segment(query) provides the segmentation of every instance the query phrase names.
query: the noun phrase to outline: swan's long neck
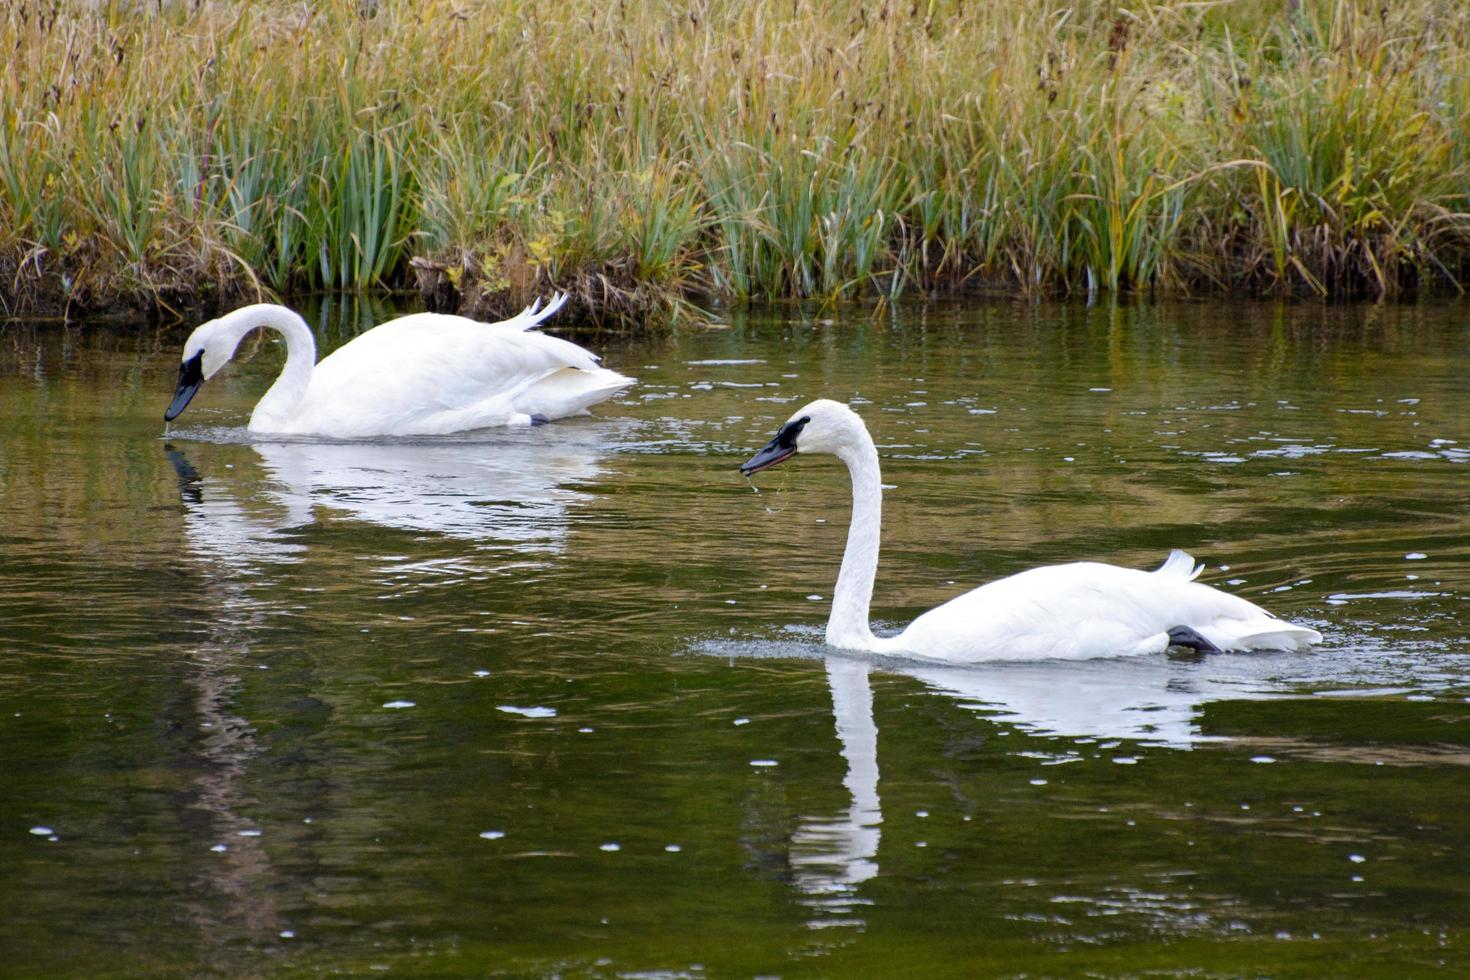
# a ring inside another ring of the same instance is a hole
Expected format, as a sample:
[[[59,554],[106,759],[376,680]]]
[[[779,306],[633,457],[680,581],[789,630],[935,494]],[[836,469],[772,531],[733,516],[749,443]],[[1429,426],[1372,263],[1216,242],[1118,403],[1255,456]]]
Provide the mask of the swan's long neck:
[[[286,362],[277,380],[260,399],[252,415],[249,428],[256,431],[282,431],[306,395],[316,361],[316,351],[313,337],[304,320],[294,312],[284,307],[268,304],[259,304],[238,310],[228,316],[237,318],[241,337],[258,326],[272,329],[283,335],[287,349]]]
[[[852,482],[853,505],[846,547],[834,594],[826,635],[827,643],[841,648],[874,651],[881,645],[869,628],[869,608],[878,561],[881,526],[881,475],[876,449],[866,430],[862,428],[837,454],[848,467]]]

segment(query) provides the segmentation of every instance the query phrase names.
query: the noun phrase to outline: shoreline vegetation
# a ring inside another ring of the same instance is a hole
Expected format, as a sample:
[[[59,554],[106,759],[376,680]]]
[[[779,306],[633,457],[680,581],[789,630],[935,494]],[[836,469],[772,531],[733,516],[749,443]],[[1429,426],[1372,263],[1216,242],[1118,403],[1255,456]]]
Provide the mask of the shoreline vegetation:
[[[10,67],[0,85],[0,312],[12,314],[220,306],[306,290],[416,289],[433,308],[494,319],[553,289],[570,290],[577,315],[610,328],[653,329],[697,313],[699,300],[869,300],[954,291],[1220,293],[1393,297],[1420,289],[1460,289],[1470,265],[1470,9],[1460,0],[1396,4],[1334,0],[1097,3],[1012,0],[778,0],[752,3],[649,0],[333,0],[288,2],[13,0],[0,15],[0,43]]]

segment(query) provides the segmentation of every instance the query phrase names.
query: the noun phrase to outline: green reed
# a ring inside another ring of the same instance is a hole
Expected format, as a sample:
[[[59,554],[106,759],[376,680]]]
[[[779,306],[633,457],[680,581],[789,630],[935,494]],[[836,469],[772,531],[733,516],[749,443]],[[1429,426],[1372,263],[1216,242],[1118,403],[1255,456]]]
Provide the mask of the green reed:
[[[550,289],[571,289],[583,313],[610,322],[656,324],[678,314],[686,297],[861,299],[948,288],[1102,291],[1237,289],[1383,295],[1426,284],[1457,284],[1470,249],[1470,12],[1451,0],[1387,6],[1359,0],[1109,3],[836,2],[505,2],[129,3],[21,0],[0,12],[0,46],[15,55],[0,90],[0,283],[10,307],[249,296],[305,288],[419,287],[437,303],[477,313],[505,312]]]

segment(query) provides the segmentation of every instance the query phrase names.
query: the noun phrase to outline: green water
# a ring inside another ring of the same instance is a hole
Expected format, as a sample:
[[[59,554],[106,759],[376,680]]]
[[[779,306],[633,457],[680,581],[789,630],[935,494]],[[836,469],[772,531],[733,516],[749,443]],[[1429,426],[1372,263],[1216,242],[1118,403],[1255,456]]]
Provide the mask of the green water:
[[[526,976],[1455,976],[1470,968],[1470,634],[1463,619],[1470,590],[1470,310],[1461,304],[1379,309],[1210,303],[1108,308],[991,304],[853,313],[720,313],[717,327],[665,339],[586,341],[641,384],[592,416],[531,430],[385,445],[252,443],[240,427],[281,360],[277,344],[252,344],[164,436],[183,332],[119,324],[0,327],[0,973],[9,976],[497,975]],[[1178,545],[1206,562],[1206,580],[1324,632],[1313,653],[949,668],[831,656],[820,641],[847,520],[846,474],[830,459],[799,459],[746,483],[736,467],[808,398],[850,399],[871,424],[889,485],[874,615],[886,628],[983,581],[1040,563],[1090,557],[1150,568]],[[382,311],[316,305],[307,310],[327,348]]]

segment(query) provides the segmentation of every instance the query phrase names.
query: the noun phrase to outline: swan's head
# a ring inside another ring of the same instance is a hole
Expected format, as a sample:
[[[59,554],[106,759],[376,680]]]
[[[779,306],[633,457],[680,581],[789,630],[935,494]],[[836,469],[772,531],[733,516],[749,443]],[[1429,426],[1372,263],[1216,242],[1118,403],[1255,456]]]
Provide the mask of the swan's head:
[[[178,382],[172,401],[164,413],[164,421],[171,421],[183,412],[204,381],[216,374],[234,355],[240,341],[246,331],[240,329],[238,319],[233,314],[203,323],[193,331],[184,344]]]
[[[741,473],[747,476],[779,464],[797,453],[824,453],[841,455],[845,449],[861,444],[865,428],[859,416],[844,404],[828,399],[819,399],[800,408],[784,423],[770,442],[741,466]]]

